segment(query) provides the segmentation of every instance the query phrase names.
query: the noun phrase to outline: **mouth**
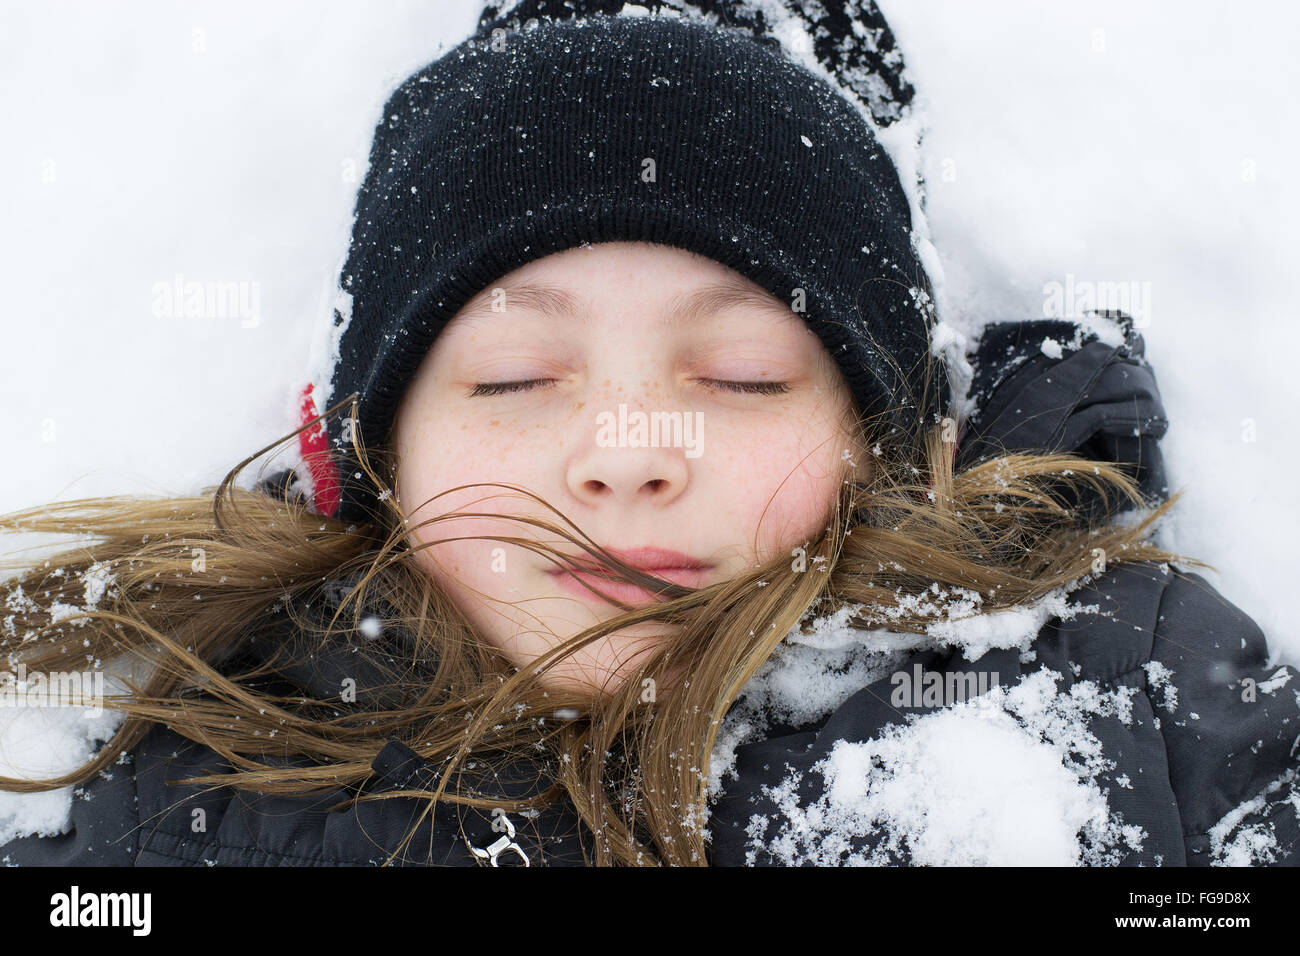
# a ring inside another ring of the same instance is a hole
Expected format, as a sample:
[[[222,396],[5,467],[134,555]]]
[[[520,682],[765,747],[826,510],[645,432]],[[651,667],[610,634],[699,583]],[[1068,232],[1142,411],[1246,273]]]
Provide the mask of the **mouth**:
[[[593,598],[593,588],[602,598],[613,598],[626,604],[636,604],[663,600],[667,597],[660,591],[655,591],[615,579],[615,572],[607,565],[588,558],[569,557],[576,569],[557,568],[547,571],[557,578],[561,587],[570,592],[589,599]],[[606,552],[634,569],[683,587],[696,588],[701,586],[713,565],[680,552],[656,548],[618,549],[606,548]]]
[[[701,570],[711,567],[709,563],[678,551],[651,547],[631,549],[604,548],[606,552],[619,561],[640,571],[658,575],[662,571]],[[607,564],[584,557],[572,557],[572,561],[584,570],[605,574],[613,574],[612,569]]]

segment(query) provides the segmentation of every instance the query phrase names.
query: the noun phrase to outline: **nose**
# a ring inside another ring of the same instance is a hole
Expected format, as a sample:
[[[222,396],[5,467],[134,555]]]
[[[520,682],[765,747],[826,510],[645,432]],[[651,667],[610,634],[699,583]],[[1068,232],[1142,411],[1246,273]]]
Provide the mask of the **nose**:
[[[567,466],[567,480],[571,493],[586,504],[595,505],[618,503],[629,505],[641,504],[661,508],[676,500],[684,491],[688,482],[688,466],[684,448],[644,446],[628,442],[602,447],[593,428]]]

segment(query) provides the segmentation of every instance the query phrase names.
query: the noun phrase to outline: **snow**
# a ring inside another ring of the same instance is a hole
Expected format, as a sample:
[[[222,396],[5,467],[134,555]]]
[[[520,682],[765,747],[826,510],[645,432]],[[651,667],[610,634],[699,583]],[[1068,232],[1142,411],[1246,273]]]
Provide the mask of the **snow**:
[[[943,590],[936,585],[920,596],[903,596],[898,609],[870,608],[864,605],[848,605],[828,614],[810,613],[803,625],[792,628],[770,658],[760,667],[722,724],[713,752],[708,784],[711,791],[724,789],[726,776],[733,773],[736,747],[763,734],[774,721],[794,726],[824,718],[861,688],[894,673],[909,655],[921,649],[956,647],[968,661],[976,661],[993,648],[1017,648],[1026,655],[1042,626],[1053,616],[1069,621],[1082,612],[1099,612],[1098,606],[1070,603],[1067,594],[1088,579],[1055,590],[1029,605],[997,612],[979,613],[980,596],[966,589]],[[853,627],[850,619],[896,620],[905,613],[937,619],[920,635],[878,627]]]
[[[1291,679],[1292,674],[1284,669],[1279,668],[1269,680],[1258,684],[1256,690],[1261,693],[1272,694],[1279,689],[1285,686]]]
[[[828,757],[810,770],[824,778],[819,797],[811,802],[799,798],[800,773],[794,771],[769,792],[782,812],[773,822],[758,814],[750,821],[750,861],[764,847],[783,864],[886,865],[908,858],[914,865],[1105,865],[1140,847],[1147,834],[1110,810],[1096,776],[1113,766],[1086,725],[1092,715],[1116,715],[1127,724],[1129,687],[1105,693],[1089,682],[1075,685],[1070,695],[1057,695],[1054,671],[1039,670],[1010,690],[996,685],[983,697],[889,726],[879,737],[864,742],[836,741]],[[860,836],[874,838],[868,847],[861,846]]]
[[[1267,865],[1275,860],[1279,849],[1273,825],[1267,817],[1289,803],[1292,811],[1300,818],[1300,787],[1297,780],[1297,773],[1293,768],[1271,783],[1260,795],[1237,806],[1222,818],[1209,832],[1213,865],[1222,866],[1250,866]],[[1246,820],[1259,815],[1259,820],[1247,824]]]
[[[770,658],[761,666],[723,722],[711,757],[708,787],[713,793],[724,788],[725,776],[734,772],[736,746],[759,737],[773,720],[792,725],[804,724],[826,716],[861,688],[890,674],[913,650],[934,645],[928,636],[852,628],[847,624],[855,609],[847,606],[830,615],[814,616],[810,622],[812,633],[804,635],[798,627],[791,630]]]
[[[1158,661],[1152,660],[1146,662],[1143,666],[1146,672],[1152,695],[1153,704],[1160,706],[1172,714],[1177,708],[1177,689],[1173,684],[1171,680],[1173,672],[1165,665]],[[1155,696],[1158,692],[1161,698],[1158,702]]]
[[[48,778],[72,771],[95,755],[123,722],[123,715],[110,709],[75,706],[0,706],[0,775],[30,779]],[[0,790],[0,845],[22,835],[54,835],[67,829],[73,799],[77,799],[82,789],[69,786],[39,793],[24,794]],[[104,694],[122,693],[125,688],[120,678],[128,671],[111,663],[104,670]],[[102,773],[123,772],[110,767]]]
[[[1053,617],[1071,621],[1081,612],[1099,613],[1099,605],[1080,605],[1069,602],[1068,594],[1090,579],[1086,576],[1053,590],[1038,600],[1021,606],[991,611],[983,610],[983,597],[976,591],[960,588],[945,589],[936,582],[919,594],[896,593],[897,608],[856,606],[855,611],[859,617],[886,623],[907,616],[934,617],[936,622],[927,626],[926,632],[936,646],[949,646],[959,648],[968,660],[976,660],[993,648],[1018,648],[1025,653],[1045,623]],[[861,630],[861,640],[880,646],[892,646],[897,636],[886,628]],[[837,615],[827,619],[827,626],[835,626]]]
[[[95,494],[190,494],[215,483],[250,450],[296,426],[300,388],[311,381],[322,395],[352,306],[337,284],[373,126],[394,84],[469,33],[480,8],[475,0],[396,0],[377,9],[350,3],[235,2],[194,12],[155,0],[120,8],[12,6],[0,37],[0,74],[9,124],[26,132],[0,154],[0,193],[7,217],[1,258],[17,281],[8,283],[7,353],[26,357],[8,368],[5,446],[16,463],[0,493],[0,511]],[[1296,360],[1287,282],[1300,243],[1300,181],[1290,173],[1300,138],[1289,78],[1300,9],[1259,0],[1224,6],[1193,0],[1171,18],[1162,7],[1101,0],[1080,7],[1005,0],[994,9],[957,0],[880,0],[909,63],[918,110],[881,134],[912,204],[916,249],[933,280],[939,318],[933,348],[960,366],[963,348],[986,322],[1050,315],[1056,293],[1080,282],[1150,289],[1142,330],[1172,424],[1162,444],[1173,487],[1188,490],[1159,541],[1216,564],[1208,579],[1263,627],[1277,660],[1300,663],[1300,637],[1289,621],[1293,542],[1300,534],[1291,486],[1300,456],[1289,422]],[[1103,853],[1141,839],[1102,814],[1092,762],[1071,775],[1060,757],[1089,747],[1082,718],[1119,700],[1047,700],[1034,685],[990,691],[1002,706],[992,717],[969,702],[916,720],[873,743],[845,744],[821,770],[832,786],[785,834],[782,852],[796,858],[833,852],[836,827],[892,820],[916,860],[1080,862],[1074,833],[1090,827]],[[1041,614],[1070,611],[1061,595],[1035,609],[979,616],[977,596],[952,595],[926,635],[915,638],[845,628],[843,618],[787,640],[719,738],[719,777],[730,749],[756,731],[759,704],[792,721],[820,716],[919,646],[957,644],[967,652],[1025,645]],[[88,721],[80,708],[0,708],[0,773],[55,774],[81,763],[116,725],[113,711]],[[150,310],[152,288],[179,273],[205,283],[257,283],[259,319],[159,317]],[[1299,799],[1292,779],[1229,814],[1212,834],[1216,863],[1267,860],[1272,830],[1247,816]],[[0,843],[19,832],[52,833],[65,826],[73,788],[39,795],[0,794]],[[763,0],[791,54],[820,72],[806,35],[777,0]],[[1003,808],[990,801],[997,774],[1023,776],[1024,797]],[[1157,664],[1147,670],[1170,712],[1176,707],[1175,676]],[[109,583],[89,576],[84,602],[95,607]],[[960,780],[971,801],[941,800]],[[52,544],[10,537],[5,547]],[[1090,319],[1105,342],[1115,329]],[[1045,340],[1047,355],[1073,343]]]
[[[986,322],[1050,316],[1055,283],[1148,283],[1151,295],[1143,335],[1172,426],[1161,443],[1172,488],[1186,491],[1159,542],[1215,564],[1206,579],[1261,625],[1278,660],[1300,663],[1300,643],[1285,600],[1295,568],[1291,544],[1300,532],[1292,488],[1300,451],[1292,439],[1290,382],[1298,365],[1285,281],[1300,250],[1300,185],[1290,171],[1300,135],[1291,81],[1290,38],[1300,32],[1300,10],[1267,0],[1249,0],[1230,9],[1202,0],[1182,5],[1176,18],[1163,7],[1110,0],[1047,7],[1032,0],[1001,0],[995,8],[953,0],[879,0],[904,53],[926,122],[922,166],[926,182],[926,219],[943,273],[938,302],[940,318],[972,336]],[[1248,63],[1227,85],[1220,81],[1225,63]]]

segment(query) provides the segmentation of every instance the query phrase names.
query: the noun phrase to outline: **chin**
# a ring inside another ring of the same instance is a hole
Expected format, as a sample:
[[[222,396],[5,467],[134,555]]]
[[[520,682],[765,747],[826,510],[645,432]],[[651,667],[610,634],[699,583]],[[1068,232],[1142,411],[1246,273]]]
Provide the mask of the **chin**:
[[[543,685],[549,689],[597,697],[609,696],[620,690],[630,680],[642,681],[638,673],[656,648],[671,635],[664,633],[661,622],[643,622],[615,632],[569,658],[562,660],[540,677]]]

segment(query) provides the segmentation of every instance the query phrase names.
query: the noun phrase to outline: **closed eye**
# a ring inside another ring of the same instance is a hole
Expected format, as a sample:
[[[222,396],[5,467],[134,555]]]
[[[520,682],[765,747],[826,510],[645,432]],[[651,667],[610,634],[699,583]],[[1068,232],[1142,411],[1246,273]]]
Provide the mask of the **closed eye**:
[[[789,383],[764,381],[753,382],[701,379],[707,386],[720,390],[741,393],[764,394],[782,394],[789,390]],[[470,392],[471,397],[491,396],[532,390],[533,386],[540,385],[553,384],[556,379],[535,379],[496,383],[477,383]]]
[[[779,394],[789,391],[789,383],[779,382],[745,382],[702,379],[712,387],[718,387],[726,391],[763,394]]]
[[[489,396],[531,390],[530,386],[543,383],[555,383],[555,379],[537,379],[533,380],[524,380],[512,382],[492,383],[480,383],[475,385],[470,393],[470,397]]]

